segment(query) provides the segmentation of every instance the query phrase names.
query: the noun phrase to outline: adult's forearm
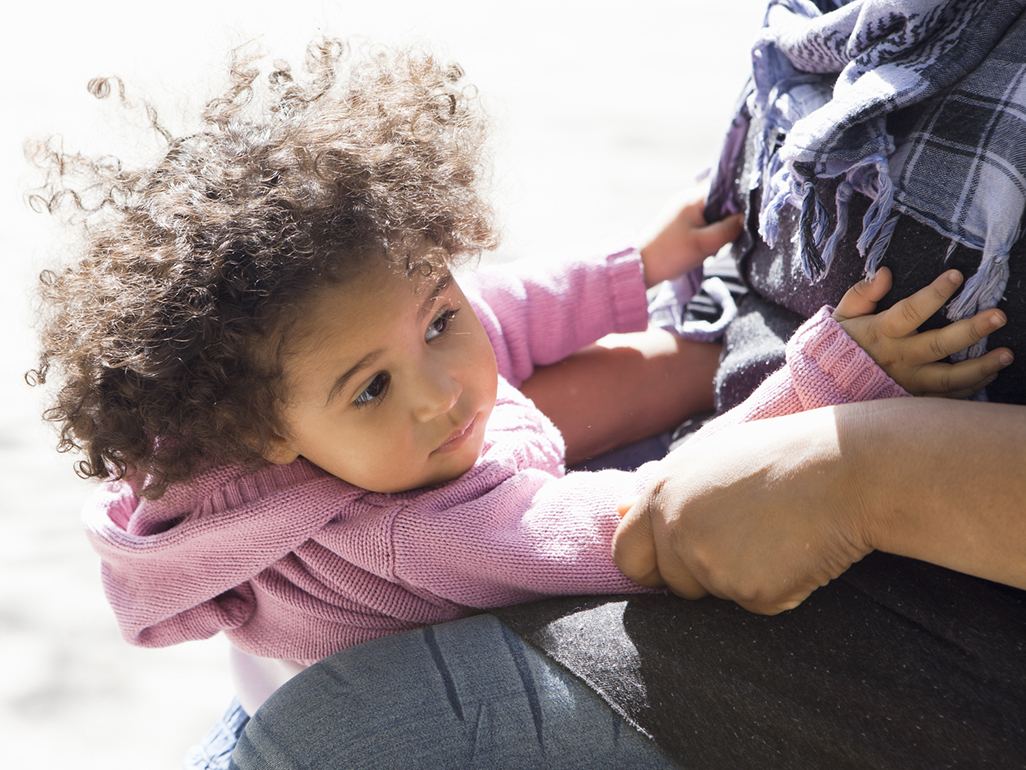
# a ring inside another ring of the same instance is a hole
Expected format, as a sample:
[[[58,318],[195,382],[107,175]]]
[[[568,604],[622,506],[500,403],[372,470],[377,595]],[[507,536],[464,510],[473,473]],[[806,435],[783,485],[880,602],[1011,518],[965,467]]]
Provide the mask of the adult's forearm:
[[[850,458],[860,517],[868,542],[876,549],[924,560],[955,570],[1026,589],[1026,406],[932,399],[895,399],[834,407],[841,457]]]
[[[840,405],[737,424],[693,438],[668,456],[647,488],[626,513],[613,539],[614,561],[627,576],[649,587],[665,585],[688,599],[711,593],[763,614],[791,609],[875,548],[1026,589],[1026,516],[1022,515],[1026,498],[1026,407],[921,398],[899,398]]]

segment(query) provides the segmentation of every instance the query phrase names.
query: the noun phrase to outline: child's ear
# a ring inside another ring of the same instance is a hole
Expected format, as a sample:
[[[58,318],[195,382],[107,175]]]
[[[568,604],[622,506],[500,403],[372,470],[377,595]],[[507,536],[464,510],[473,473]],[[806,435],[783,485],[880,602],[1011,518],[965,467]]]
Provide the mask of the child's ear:
[[[288,440],[276,434],[265,447],[261,453],[264,459],[274,464],[285,465],[292,463],[299,457],[299,453],[294,450]]]

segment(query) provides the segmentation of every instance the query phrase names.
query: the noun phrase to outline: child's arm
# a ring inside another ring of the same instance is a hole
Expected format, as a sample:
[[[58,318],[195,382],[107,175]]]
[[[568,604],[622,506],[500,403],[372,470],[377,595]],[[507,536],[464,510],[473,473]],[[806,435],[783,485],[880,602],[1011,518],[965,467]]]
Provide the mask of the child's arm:
[[[651,328],[643,332],[610,335],[554,364],[537,370],[520,388],[558,426],[566,441],[568,466],[611,450],[672,429],[693,414],[710,409],[713,404],[713,378],[719,362],[720,345],[684,340],[662,329]],[[738,215],[707,225],[703,213],[705,203],[702,191],[688,191],[673,198],[656,217],[641,240],[640,253],[647,287],[697,268],[704,260],[740,234],[744,217]]]
[[[537,367],[552,364],[608,334],[640,331],[647,326],[648,318],[642,263],[638,251],[632,247],[609,254],[548,258],[536,257],[482,268],[460,279],[460,283],[471,302],[489,337],[496,356],[499,374],[516,387],[530,377]]]
[[[916,330],[948,300],[961,281],[957,271],[950,271],[919,291],[877,315],[859,315],[870,311],[890,287],[890,272],[881,267],[873,281],[862,281],[847,292],[834,312],[827,306],[803,324],[788,341],[784,366],[772,374],[745,401],[707,425],[698,436],[707,435],[729,425],[804,411],[824,406],[918,394],[967,396],[990,381],[998,371],[1012,361],[1008,349],[993,350],[980,358],[947,365],[940,360],[979,341],[1005,321],[1003,313],[992,309],[939,329],[916,334]]]
[[[533,374],[535,367],[554,364],[608,334],[641,332],[647,325],[646,286],[697,268],[704,258],[738,235],[742,223],[738,216],[707,226],[701,214],[704,203],[700,193],[691,193],[671,217],[662,216],[636,248],[629,248],[601,258],[534,258],[483,268],[460,280],[469,295],[481,299],[474,305],[495,349],[500,374],[517,387]]]
[[[352,527],[373,532],[387,527],[392,547],[386,553],[379,547],[353,549],[354,564],[424,596],[423,592],[469,607],[484,608],[523,603],[545,596],[644,592],[644,588],[627,578],[614,564],[610,545],[620,518],[615,514],[616,500],[639,492],[657,469],[657,463],[648,463],[635,472],[612,470],[570,473],[559,477],[539,468],[522,468],[510,474],[511,463],[497,459],[472,470],[462,487],[459,483],[437,495],[422,497],[415,503],[353,519]],[[511,457],[519,451],[511,447],[507,450]]]
[[[714,399],[713,378],[719,364],[721,345],[683,339],[663,329],[651,328],[644,332],[610,335],[553,365],[539,368],[520,388],[559,429],[566,445],[566,465],[571,466],[615,449],[673,429],[691,415],[713,409]]]
[[[956,270],[947,271],[922,290],[898,302],[891,309],[873,315],[877,303],[891,287],[891,274],[887,268],[881,268],[872,280],[864,280],[846,292],[832,316],[853,340],[896,382],[911,394],[963,398],[968,397],[991,382],[1000,370],[1012,362],[1012,352],[1005,347],[989,351],[984,356],[953,364],[941,363],[942,359],[968,347],[1004,325],[1006,317],[997,309],[983,311],[972,318],[956,322],[942,328],[919,333],[917,329],[946,303],[961,284],[963,276]]]

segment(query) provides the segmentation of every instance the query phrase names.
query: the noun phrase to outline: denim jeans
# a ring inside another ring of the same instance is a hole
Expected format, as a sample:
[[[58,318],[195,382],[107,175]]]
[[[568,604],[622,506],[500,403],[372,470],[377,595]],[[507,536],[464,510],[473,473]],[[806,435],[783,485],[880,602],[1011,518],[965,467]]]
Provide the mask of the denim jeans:
[[[227,770],[231,755],[250,717],[243,709],[238,700],[234,698],[219,722],[206,733],[200,743],[192,747],[186,754],[183,764],[183,770]]]
[[[493,616],[484,615],[383,638],[343,651],[316,664],[280,688],[249,721],[232,758],[231,767],[237,770],[297,770],[334,768],[611,768],[674,768],[649,739],[625,721],[587,686],[529,646]]]

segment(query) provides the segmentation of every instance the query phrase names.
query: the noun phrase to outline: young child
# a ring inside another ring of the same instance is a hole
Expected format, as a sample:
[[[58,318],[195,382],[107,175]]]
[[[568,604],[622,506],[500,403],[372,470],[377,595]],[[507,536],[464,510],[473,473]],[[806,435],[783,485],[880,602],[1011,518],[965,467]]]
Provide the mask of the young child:
[[[64,272],[43,275],[49,316],[37,378],[62,377],[49,418],[61,424],[63,447],[84,450],[79,472],[106,480],[84,511],[87,531],[103,562],[103,584],[128,642],[157,647],[226,632],[236,650],[242,700],[249,714],[291,671],[361,641],[547,595],[645,591],[616,570],[609,550],[620,501],[640,491],[653,469],[564,474],[564,443],[553,424],[517,389],[538,366],[556,362],[608,333],[642,331],[647,324],[645,287],[689,270],[737,233],[737,220],[706,227],[694,201],[645,245],[590,259],[516,263],[456,281],[451,270],[461,257],[492,246],[495,238],[477,188],[483,127],[458,71],[417,52],[372,52],[347,64],[344,45],[329,42],[311,49],[312,80],[302,86],[282,64],[270,75],[271,99],[263,106],[250,100],[255,74],[246,61],[235,66],[230,92],[207,106],[205,132],[173,139],[157,165],[134,172],[67,156],[54,159],[61,171],[82,167],[104,198],[82,259]],[[941,280],[911,300],[848,327],[872,350],[882,335],[911,366],[891,369],[913,391],[932,379],[936,359],[982,336],[977,318],[902,341],[919,323],[892,333],[892,320],[907,311],[920,322],[955,289]],[[824,312],[796,337],[812,371],[835,384],[837,399],[880,398],[905,392]],[[990,356],[943,369],[961,391],[977,388],[1000,367]],[[869,313],[887,284],[880,278],[846,295],[839,317]]]

